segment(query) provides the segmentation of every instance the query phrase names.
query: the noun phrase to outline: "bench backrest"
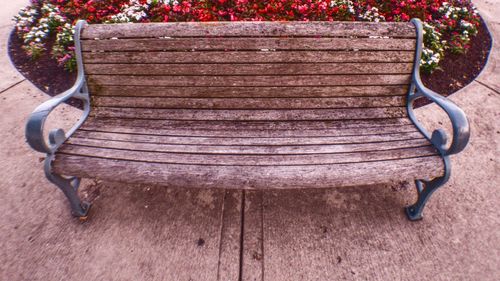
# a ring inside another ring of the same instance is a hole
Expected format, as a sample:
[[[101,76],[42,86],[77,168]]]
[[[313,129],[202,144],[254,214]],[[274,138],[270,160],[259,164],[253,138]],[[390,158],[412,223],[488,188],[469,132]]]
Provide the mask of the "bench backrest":
[[[91,95],[94,115],[106,117],[184,120],[327,120],[397,118],[406,116],[406,96],[413,68],[416,44],[415,27],[410,23],[320,22],[241,22],[191,23],[165,23],[90,25],[85,27],[81,37],[83,60]]]

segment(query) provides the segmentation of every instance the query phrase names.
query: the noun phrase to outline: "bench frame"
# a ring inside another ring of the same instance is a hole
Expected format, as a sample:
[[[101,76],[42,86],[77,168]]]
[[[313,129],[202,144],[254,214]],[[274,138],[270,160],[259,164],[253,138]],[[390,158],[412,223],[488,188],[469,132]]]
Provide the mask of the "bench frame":
[[[51,165],[58,147],[64,143],[85,121],[90,112],[90,97],[85,78],[81,49],[80,36],[82,28],[86,25],[86,21],[81,20],[76,23],[74,38],[75,48],[75,52],[77,63],[77,78],[75,83],[71,88],[43,103],[34,110],[30,116],[26,125],[25,133],[28,144],[35,150],[47,154],[44,165],[44,169],[47,179],[61,189],[64,194],[68,199],[70,204],[72,215],[78,217],[86,217],[91,205],[89,202],[82,202],[78,195],[78,188],[80,184],[80,178],[60,175],[53,173]],[[63,129],[54,129],[49,132],[48,143],[45,139],[43,134],[45,122],[49,115],[57,107],[71,98],[75,98],[83,101],[83,113],[80,119],[66,134]]]
[[[405,207],[405,212],[410,220],[418,220],[422,218],[422,213],[426,203],[432,194],[436,190],[447,182],[451,174],[451,165],[449,155],[456,154],[462,151],[466,146],[470,137],[470,128],[468,120],[464,112],[454,103],[448,99],[438,94],[424,86],[421,80],[419,70],[419,61],[420,63],[423,44],[423,27],[421,21],[417,19],[412,19],[411,22],[416,26],[417,36],[417,42],[414,67],[412,77],[412,81],[407,98],[407,110],[410,118],[420,131],[433,145],[439,152],[443,159],[445,167],[445,172],[443,176],[430,180],[416,180],[415,182],[418,195],[418,199],[413,205]],[[443,109],[449,117],[452,124],[453,132],[453,136],[450,146],[446,148],[447,140],[446,132],[442,129],[436,129],[430,134],[417,119],[413,110],[413,101],[424,96],[435,103]]]
[[[409,117],[420,131],[432,144],[439,152],[443,159],[445,169],[442,177],[431,179],[420,179],[415,181],[418,197],[417,201],[412,205],[405,207],[405,211],[409,220],[413,221],[421,219],[423,210],[427,201],[434,192],[448,181],[451,171],[450,155],[458,153],[464,149],[469,141],[470,133],[469,123],[464,112],[456,105],[446,98],[425,87],[420,79],[419,68],[423,43],[423,27],[420,19],[412,19],[411,22],[415,25],[417,34],[415,58],[411,84],[407,96],[407,109]],[[80,200],[78,193],[80,178],[60,175],[53,173],[51,165],[56,151],[85,121],[90,112],[90,97],[85,78],[81,49],[80,34],[83,27],[87,24],[83,19],[76,23],[74,37],[77,66],[77,78],[75,84],[68,90],[52,98],[36,108],[30,116],[26,126],[26,138],[29,145],[35,150],[47,154],[44,168],[47,179],[61,189],[70,202],[72,214],[77,217],[83,218],[87,216],[91,204]],[[413,110],[413,102],[420,97],[426,97],[439,106],[447,113],[452,124],[453,131],[451,144],[447,147],[447,135],[443,129],[438,129],[430,133],[418,122]],[[49,133],[48,142],[44,137],[43,131],[45,122],[52,110],[71,98],[76,98],[83,102],[83,114],[79,121],[66,133],[61,129],[54,129]]]

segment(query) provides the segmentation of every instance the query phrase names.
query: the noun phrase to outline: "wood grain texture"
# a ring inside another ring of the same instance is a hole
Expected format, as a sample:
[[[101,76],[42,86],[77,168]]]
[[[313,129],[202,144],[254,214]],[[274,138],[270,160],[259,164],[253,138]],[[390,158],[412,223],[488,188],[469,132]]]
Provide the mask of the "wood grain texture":
[[[253,50],[257,51],[264,50],[338,50],[342,51],[349,50],[394,50],[411,51],[415,49],[416,43],[415,39],[358,38],[256,38],[255,38],[179,38],[121,39],[88,40],[82,41],[82,52],[115,51],[139,51],[143,52],[154,51],[195,51]]]
[[[82,39],[91,39],[98,38],[103,39],[116,37],[121,38],[140,37],[144,38],[169,37],[199,37],[222,36],[255,37],[284,36],[321,36],[325,37],[342,36],[364,37],[371,36],[386,36],[410,38],[416,38],[415,27],[410,23],[382,22],[378,23],[370,22],[182,22],[174,23],[119,24],[93,24],[85,27],[82,33]]]
[[[232,154],[228,153],[224,154],[193,153],[185,152],[180,153],[174,152],[166,152],[131,149],[108,148],[77,145],[67,143],[59,148],[58,152],[64,154],[103,158],[119,160],[126,160],[139,162],[171,164],[194,165],[233,166],[295,166],[318,165],[331,165],[348,163],[369,162],[384,162],[384,161],[419,157],[437,155],[437,151],[429,143],[409,148],[402,148],[396,147],[386,150],[374,151],[331,153],[301,154],[264,154],[260,155],[244,154]],[[268,150],[270,151],[277,149],[273,147]]]
[[[388,142],[393,141],[410,140],[422,138],[421,132],[411,132],[384,134],[361,135],[353,136],[343,136],[295,137],[273,137],[261,138],[239,137],[206,137],[184,136],[172,136],[164,135],[142,134],[119,133],[96,131],[92,131],[78,130],[72,137],[84,139],[104,140],[145,143],[168,144],[173,145],[177,144],[186,145],[201,145],[206,146],[215,144],[229,146],[275,146],[298,145],[321,145],[344,144],[369,143]],[[155,133],[155,129],[150,132]]]
[[[348,97],[326,98],[228,98],[205,98],[201,99],[191,98],[140,97],[101,97],[97,96],[92,98],[92,105],[98,107],[147,108],[154,108],[177,109],[187,108],[200,109],[302,109],[327,108],[388,107],[395,106],[400,107],[406,105],[406,98],[402,96],[382,97]]]
[[[89,63],[98,64],[110,63],[149,64],[161,63],[165,64],[174,63],[282,63],[312,63],[316,62],[331,63],[339,63],[378,62],[382,63],[397,62],[413,63],[414,59],[415,51],[363,51],[358,51],[232,51],[188,52],[184,51],[172,52],[83,52],[83,60],[85,64]]]
[[[85,64],[85,73],[89,75],[95,74],[128,75],[207,75],[211,76],[216,75],[304,75],[320,74],[324,75],[329,74],[412,74],[413,63],[288,63],[226,64],[99,64]]]
[[[199,120],[171,120],[167,119],[163,120],[127,119],[115,118],[100,118],[88,117],[87,122],[84,124],[83,129],[88,129],[88,127],[99,128],[126,127],[140,127],[150,129],[153,135],[155,129],[172,129],[170,130],[182,129],[224,131],[230,136],[231,131],[299,131],[325,130],[340,130],[348,128],[355,128],[360,130],[359,135],[363,135],[363,130],[371,128],[386,127],[390,126],[402,128],[409,125],[414,127],[413,123],[407,118],[366,119],[362,120],[339,120],[285,121],[274,120],[270,121],[253,121],[249,120],[237,121],[221,121]]]
[[[406,159],[377,162],[370,162],[330,165],[290,166],[220,166],[167,164],[138,162],[73,155],[57,154],[53,166],[55,172],[64,174],[132,183],[163,183],[171,187],[186,188],[196,187],[201,188],[254,189],[318,188],[323,187],[362,185],[385,183],[394,179],[403,180],[408,180],[425,177],[431,178],[443,175],[443,163],[440,156],[421,157]]]
[[[91,116],[106,118],[149,119],[192,120],[292,120],[329,120],[358,119],[396,118],[407,117],[406,107],[395,107],[373,108],[368,109],[364,108],[318,109],[274,110],[223,110],[201,109],[164,109],[142,108],[97,107],[91,112]]]
[[[174,144],[144,143],[110,140],[93,139],[73,137],[65,143],[80,146],[86,146],[102,148],[107,148],[151,152],[183,153],[196,154],[234,154],[257,155],[270,155],[272,154],[287,155],[321,154],[340,153],[377,151],[390,150],[396,148],[408,148],[419,147],[429,145],[428,141],[422,138],[406,140],[369,143],[347,144],[295,145],[256,145],[250,146],[224,145],[220,145],[216,142],[212,145]]]
[[[408,91],[408,85],[367,86],[332,86],[282,87],[199,87],[178,87],[156,86],[130,86],[126,85],[116,86],[103,86],[92,84],[89,85],[92,96],[118,96],[141,97],[167,97],[190,98],[234,98],[241,97],[256,98],[260,97],[264,98],[304,98],[365,96],[400,96],[405,95]]]
[[[150,75],[146,76],[128,75],[88,75],[87,80],[89,84],[96,84],[100,86],[107,85],[118,85],[123,84],[141,86],[171,86],[175,87],[182,86],[194,87],[198,86],[211,87],[231,86],[235,87],[242,86],[320,86],[367,85],[408,85],[410,82],[410,75],[404,74],[382,75],[384,74],[374,75],[367,74],[365,75],[300,75],[266,76],[262,75],[254,76],[206,76],[202,75],[176,76],[162,76]]]
[[[341,130],[337,129],[317,130],[306,130],[302,131],[290,130],[273,131],[269,130],[238,130],[233,132],[219,131],[215,131],[207,129],[153,129],[145,127],[112,126],[100,127],[89,126],[85,128],[94,131],[101,131],[119,133],[142,134],[148,135],[152,133],[155,135],[163,135],[185,137],[185,136],[223,138],[233,137],[252,138],[296,138],[323,137],[351,136],[364,135],[390,134],[401,133],[408,133],[417,132],[417,130],[412,124],[400,127],[393,126],[385,127],[357,128],[346,128]]]
[[[185,121],[160,120],[112,119],[92,119],[92,122],[86,122],[81,129],[87,131],[93,131],[115,133],[138,134],[158,136],[181,137],[235,138],[297,138],[349,136],[350,137],[372,135],[379,135],[401,133],[411,133],[418,132],[417,128],[412,124],[402,124],[398,125],[394,124],[384,125],[387,120],[392,120],[394,119],[366,120],[312,121],[304,121],[284,122],[280,121],[264,122],[253,122],[247,121],[243,122],[223,121],[197,122]],[[312,125],[308,128],[304,129],[303,128],[315,122],[319,124]],[[378,120],[382,124],[375,125]],[[360,121],[360,124],[355,124],[356,121]],[[183,126],[182,122],[187,122]]]

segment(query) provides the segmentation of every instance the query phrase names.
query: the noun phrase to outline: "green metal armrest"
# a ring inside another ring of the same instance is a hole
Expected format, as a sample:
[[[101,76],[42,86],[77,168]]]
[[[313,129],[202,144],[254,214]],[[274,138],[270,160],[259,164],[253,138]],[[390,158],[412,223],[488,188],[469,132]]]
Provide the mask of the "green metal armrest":
[[[54,97],[37,107],[31,114],[26,125],[25,133],[28,144],[35,150],[44,153],[53,154],[59,145],[60,145],[76,131],[83,123],[89,114],[90,110],[90,102],[89,95],[85,80],[81,54],[80,49],[80,31],[85,23],[84,21],[79,21],[76,26],[75,39],[75,46],[78,51],[76,51],[77,67],[78,72],[75,84],[68,90]],[[55,129],[50,132],[48,142],[45,140],[43,132],[46,119],[55,108],[62,103],[70,99],[71,98],[75,98],[83,101],[84,110],[82,118],[66,133],[61,129]]]
[[[66,176],[53,173],[51,165],[54,158],[54,154],[58,147],[80,127],[88,116],[90,111],[90,99],[88,89],[86,84],[82,59],[80,37],[80,33],[86,22],[84,21],[78,21],[75,27],[74,41],[75,43],[75,52],[77,63],[77,78],[75,84],[68,90],[54,97],[37,107],[30,115],[26,125],[25,133],[28,144],[35,150],[47,154],[44,167],[45,174],[48,180],[60,188],[68,199],[70,204],[73,215],[82,218],[86,217],[90,207],[90,203],[80,200],[77,191],[80,184],[80,178],[70,176]],[[45,122],[52,111],[62,103],[71,98],[75,98],[83,101],[83,114],[79,121],[66,133],[61,129],[54,129],[49,134],[48,143],[45,139],[43,134]]]
[[[420,19],[412,19],[411,21],[416,27],[417,36],[415,60],[412,79],[407,98],[407,110],[409,117],[420,131],[434,146],[439,152],[443,159],[444,167],[443,176],[432,179],[423,179],[415,181],[418,195],[417,201],[412,205],[406,207],[405,210],[407,215],[410,220],[418,220],[422,218],[422,212],[426,203],[432,194],[449,180],[451,173],[451,164],[449,156],[460,152],[466,147],[470,137],[470,128],[469,123],[465,114],[457,105],[448,99],[438,94],[424,86],[420,78],[419,69],[423,44],[423,27]],[[413,107],[413,102],[419,97],[426,97],[443,109],[449,117],[452,124],[453,132],[453,138],[449,147],[447,147],[447,135],[443,129],[437,129],[430,133],[418,121],[415,115]]]
[[[417,19],[412,20],[417,29],[417,49],[412,80],[408,96],[407,108],[409,116],[418,128],[431,142],[440,152],[444,156],[455,154],[460,152],[467,146],[470,136],[470,128],[469,123],[465,114],[457,105],[450,100],[438,94],[424,86],[419,75],[419,65],[421,53],[423,37],[422,28],[422,23]],[[432,132],[432,135],[419,123],[413,111],[413,101],[421,97],[426,97],[439,106],[445,111],[451,120],[453,131],[453,138],[449,147],[446,147],[447,137],[443,129],[438,129]]]
[[[85,89],[85,84],[82,77],[80,77],[72,88],[57,96],[56,96],[37,107],[31,114],[26,125],[26,131],[25,131],[27,142],[33,149],[43,153],[52,154],[57,148],[61,144],[79,128],[85,120],[89,114],[90,109],[89,96]],[[43,132],[46,119],[56,107],[71,98],[76,98],[83,101],[84,109],[82,118],[66,133],[61,129],[53,129],[49,134],[48,144],[44,137]]]

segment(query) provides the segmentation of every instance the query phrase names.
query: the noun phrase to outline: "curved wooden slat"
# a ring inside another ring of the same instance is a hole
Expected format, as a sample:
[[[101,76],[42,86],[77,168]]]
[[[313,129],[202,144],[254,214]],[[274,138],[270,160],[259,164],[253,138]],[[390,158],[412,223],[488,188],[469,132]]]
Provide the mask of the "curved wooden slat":
[[[300,75],[278,76],[200,76],[154,76],[150,75],[146,76],[120,75],[90,75],[86,78],[90,85],[95,84],[98,86],[111,85],[120,85],[126,83],[127,85],[148,86],[199,86],[210,87],[233,86],[312,86],[373,85],[408,85],[410,81],[410,75],[405,74],[395,75],[380,75]]]
[[[413,132],[418,132],[417,128],[413,124],[404,122],[388,123],[388,120],[393,120],[395,119],[365,120],[351,120],[325,121],[320,120],[284,122],[278,121],[255,123],[254,122],[214,121],[205,122],[185,120],[181,120],[177,121],[173,120],[143,119],[129,119],[113,118],[95,119],[91,117],[80,129],[90,131],[95,131],[120,133],[156,135],[231,138],[237,137],[244,138],[252,138],[323,137],[350,136],[386,134]]]
[[[106,159],[72,155],[57,154],[53,166],[54,171],[61,174],[67,174],[113,181],[124,181],[130,183],[143,183],[167,185],[171,187],[188,188],[217,188],[240,189],[279,189],[302,188],[317,188],[375,184],[386,183],[393,180],[401,181],[424,177],[432,178],[442,176],[444,164],[439,156],[421,157],[397,160],[330,165],[290,166],[217,166],[195,165],[182,165],[140,162]]]
[[[257,155],[241,154],[206,154],[176,153],[140,150],[109,148],[75,145],[67,143],[58,148],[58,153],[122,160],[170,164],[212,165],[227,166],[235,165],[238,166],[272,166],[309,165],[321,165],[364,162],[383,161],[437,155],[436,149],[428,143],[424,146],[407,148],[398,148],[380,151],[369,151],[357,152],[309,154],[290,154],[286,155],[272,154]]]
[[[348,128],[356,128],[362,130],[374,127],[400,127],[409,125],[413,126],[413,123],[407,118],[397,118],[353,120],[314,120],[310,121],[304,120],[276,120],[268,121],[250,120],[236,121],[232,120],[228,121],[198,120],[172,120],[168,119],[160,120],[108,118],[99,118],[89,117],[86,122],[85,126],[103,127],[107,126],[138,127],[150,128],[151,130],[158,129],[187,129],[198,130],[202,129],[216,131],[229,131],[260,130],[278,131],[289,130],[295,131],[324,130],[342,130]]]
[[[132,38],[134,39],[118,39],[90,40],[82,41],[82,51],[86,52],[111,51],[139,51],[143,52],[152,51],[205,51],[210,50],[212,51],[237,50],[338,50],[342,51],[349,50],[396,50],[411,51],[415,49],[416,43],[415,39],[357,38],[162,38],[140,39]]]
[[[187,120],[288,120],[324,120],[363,119],[392,118],[399,118],[407,116],[406,107],[400,107],[370,108],[369,110],[365,108],[317,109],[312,110],[308,109],[284,110],[227,110],[195,109],[161,109],[139,108],[96,107],[89,115],[102,118],[152,119]]]
[[[107,107],[142,108],[164,108],[169,109],[182,108],[205,109],[300,109],[329,108],[388,107],[395,106],[400,107],[406,105],[406,98],[402,96],[380,97],[349,97],[327,98],[290,98],[286,99],[282,98],[214,98],[206,99],[184,98],[144,97],[101,97],[97,96],[92,98],[92,105],[99,107],[103,106]]]
[[[382,22],[377,23],[371,22],[295,22],[189,22],[161,23],[131,24],[95,24],[85,27],[82,33],[82,39],[107,38],[122,38],[139,37],[146,38],[163,37],[167,36],[172,37],[198,37],[221,36],[256,37],[281,36],[336,36],[345,37],[356,36],[360,37],[373,36],[386,36],[410,38],[416,38],[415,27],[410,23]]]
[[[401,62],[412,63],[414,60],[415,51],[363,51],[358,51],[222,51],[192,52],[188,51],[170,52],[83,52],[83,57],[84,63],[104,64],[109,63],[149,64],[160,63],[164,64],[175,63],[194,63],[198,64],[205,63],[285,63],[289,62],[298,63],[309,63],[313,62],[334,63],[378,62],[382,63],[387,62]]]
[[[283,138],[308,137],[325,137],[348,136],[355,136],[360,134],[360,128],[348,128],[341,130],[336,129],[322,130],[306,130],[300,131],[284,130],[280,131],[260,130],[250,130],[236,131],[228,135],[228,133],[223,131],[217,131],[206,129],[188,129],[184,128],[178,129],[155,129],[154,131],[158,135],[181,136],[215,137],[224,138],[238,136],[242,138],[270,138],[279,137]],[[86,129],[96,131],[102,131],[119,133],[142,134],[151,134],[151,128],[141,127],[131,127],[123,126],[119,127],[113,126],[109,126],[97,127],[93,125],[84,127]],[[412,124],[398,127],[397,126],[381,127],[377,127],[362,129],[364,135],[389,134],[411,132],[417,132],[417,130]]]
[[[260,63],[258,64],[158,64],[85,64],[85,70],[86,74],[129,75],[207,75],[211,76],[216,75],[306,75],[319,74],[323,75],[330,74],[411,74],[413,69],[413,63],[292,63]]]
[[[157,86],[129,86],[125,85],[117,86],[106,86],[91,84],[89,86],[92,96],[119,96],[142,97],[168,97],[191,98],[245,98],[243,97],[254,98],[262,97],[271,98],[302,98],[335,97],[386,96],[400,96],[405,95],[408,91],[408,85],[366,86],[331,86],[283,87],[204,87],[200,86],[196,87],[179,87]]]
[[[337,153],[360,152],[377,151],[390,150],[396,148],[414,148],[429,145],[429,142],[425,139],[421,138],[407,140],[379,142],[373,143],[347,144],[297,145],[292,146],[278,145],[262,145],[246,146],[224,145],[219,145],[215,142],[211,145],[204,145],[204,146],[189,144],[162,144],[124,141],[93,139],[83,137],[72,137],[66,143],[81,146],[89,146],[93,147],[121,149],[136,151],[179,153],[218,154],[234,154],[257,155],[284,154],[288,155],[301,154],[322,154]]]
[[[72,136],[82,139],[106,140],[132,142],[148,143],[167,144],[199,145],[204,146],[212,145],[239,146],[269,146],[302,145],[322,145],[368,143],[373,143],[397,141],[421,139],[423,135],[419,132],[408,132],[381,134],[376,134],[349,136],[335,136],[279,137],[255,138],[230,136],[222,137],[172,136],[168,135],[158,135],[156,130],[150,130],[149,134],[107,132],[105,131],[79,130]]]

